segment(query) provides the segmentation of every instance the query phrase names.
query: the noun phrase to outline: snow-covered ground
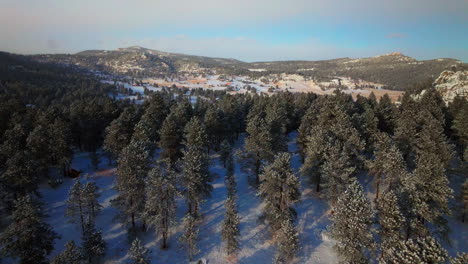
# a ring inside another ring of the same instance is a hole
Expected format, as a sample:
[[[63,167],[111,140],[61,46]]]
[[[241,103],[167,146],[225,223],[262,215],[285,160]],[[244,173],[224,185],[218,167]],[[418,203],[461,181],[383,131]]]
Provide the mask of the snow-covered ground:
[[[298,213],[298,217],[296,222],[300,237],[301,248],[297,256],[297,263],[325,264],[337,262],[336,256],[332,249],[334,242],[326,236],[326,227],[330,224],[327,214],[329,207],[325,201],[317,197],[314,188],[301,179],[301,186],[302,196],[301,200],[295,207]],[[261,200],[256,194],[256,189],[249,184],[247,176],[242,170],[243,163],[236,162],[236,173],[239,214],[241,218],[240,230],[241,234],[240,251],[238,255],[238,263],[271,263],[275,253],[275,249],[267,226],[258,220],[263,208]],[[112,189],[115,176],[115,168],[109,167],[106,160],[102,160],[98,171],[92,171],[88,153],[78,153],[74,156],[72,168],[83,170],[83,174],[89,174],[78,179],[83,182],[94,181],[99,186],[101,195],[98,201],[104,206],[97,220],[97,227],[103,230],[103,236],[108,245],[105,259],[105,263],[125,263],[130,242],[128,238],[126,229],[114,218],[118,211],[111,206],[110,202],[116,195],[116,191]],[[211,171],[215,176],[211,198],[207,199],[202,206],[203,220],[200,226],[198,246],[201,252],[195,257],[208,259],[208,264],[227,263],[221,240],[221,228],[225,210],[224,203],[227,193],[224,181],[225,170],[220,164],[217,155],[212,155],[212,162]],[[47,221],[62,238],[55,241],[55,249],[52,256],[61,251],[67,241],[74,240],[79,244],[81,243],[79,226],[75,224],[69,224],[64,216],[68,191],[75,180],[67,178],[57,189],[53,189],[46,185],[41,186],[40,191],[46,203]],[[181,235],[183,230],[181,220],[186,210],[184,202],[180,197],[177,212],[177,224],[174,228],[169,242],[170,248],[162,251],[159,246],[160,242],[155,236],[152,229],[139,236],[145,246],[150,249],[153,263],[188,263],[186,254],[178,245],[178,239]],[[458,251],[467,251],[468,247],[466,238],[468,227],[451,218],[450,223],[457,230],[449,235],[453,241],[453,248],[447,248],[452,255]],[[289,151],[293,154],[292,161],[293,170],[297,173],[300,166],[300,157],[296,153],[297,147],[295,143],[296,133],[292,133],[289,138]],[[236,143],[235,148],[239,149],[243,143],[243,137]],[[366,190],[371,189],[371,181],[364,181]]]

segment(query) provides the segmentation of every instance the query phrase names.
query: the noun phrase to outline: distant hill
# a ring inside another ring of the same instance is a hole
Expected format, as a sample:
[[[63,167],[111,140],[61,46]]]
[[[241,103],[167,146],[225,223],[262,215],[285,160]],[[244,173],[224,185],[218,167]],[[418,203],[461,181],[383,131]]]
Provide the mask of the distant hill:
[[[233,59],[205,57],[165,52],[134,46],[126,48],[120,48],[116,50],[89,50],[73,54],[48,54],[30,56],[35,60],[58,63],[89,70],[118,75],[137,77],[166,77],[171,75],[187,73],[196,74],[219,74],[261,76],[280,73],[299,74],[313,79],[322,80],[339,77],[349,77],[382,84],[388,89],[403,90],[415,83],[437,78],[442,71],[457,68],[468,69],[467,64],[451,58],[419,61],[399,53],[394,53],[368,58],[355,59],[351,58],[345,58],[317,61],[280,61],[248,63]]]

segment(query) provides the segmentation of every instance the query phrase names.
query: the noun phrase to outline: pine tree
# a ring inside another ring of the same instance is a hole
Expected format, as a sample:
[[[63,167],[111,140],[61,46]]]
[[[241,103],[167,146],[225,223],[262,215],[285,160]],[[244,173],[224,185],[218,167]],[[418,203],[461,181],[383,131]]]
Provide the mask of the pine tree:
[[[130,143],[133,133],[134,127],[138,120],[137,120],[135,111],[131,108],[126,108],[118,118],[112,121],[112,122],[106,129],[106,133],[103,146],[105,150],[111,154],[114,159],[118,158],[125,147]]]
[[[11,224],[0,234],[0,249],[1,255],[15,259],[21,264],[34,264],[47,263],[46,257],[53,249],[53,241],[59,237],[57,235],[48,224],[44,223],[42,219],[43,215],[40,206],[34,203],[30,197],[26,196],[17,200],[15,204],[15,210],[13,211]]]
[[[468,178],[464,183],[462,187],[462,192],[461,196],[462,200],[462,222],[465,222],[465,218],[468,210]]]
[[[118,192],[118,196],[113,202],[116,207],[120,209],[121,213],[121,217],[125,223],[131,223],[133,229],[136,225],[136,220],[140,217],[144,208],[145,198],[144,194],[145,186],[144,180],[147,174],[149,166],[149,154],[145,147],[145,145],[140,142],[134,142],[132,141],[122,152],[118,161],[116,184],[116,188]]]
[[[186,201],[188,206],[189,212],[191,215],[197,217],[199,213],[199,207],[202,199],[209,196],[213,186],[209,183],[212,181],[209,169],[209,157],[206,151],[206,133],[201,123],[197,118],[193,118],[187,125],[185,132],[185,142],[184,140],[185,150],[183,151],[182,168],[183,182]]]
[[[214,107],[209,107],[206,112],[204,116],[204,123],[206,127],[207,134],[209,135],[209,144],[211,149],[218,150],[221,142],[224,137],[224,130],[221,117],[219,110]],[[224,145],[224,140],[223,143]]]
[[[84,233],[86,224],[88,220],[87,218],[88,214],[87,205],[82,195],[83,193],[83,189],[82,185],[79,180],[76,180],[69,192],[67,201],[66,202],[66,207],[65,216],[69,218],[69,223],[78,223],[81,227],[83,235]]]
[[[190,214],[187,214],[184,218],[183,222],[184,224],[184,232],[182,236],[180,237],[180,241],[185,249],[189,258],[189,261],[192,261],[194,256],[199,253],[199,250],[196,244],[198,237],[199,230],[196,221],[196,217],[194,217]]]
[[[98,263],[100,258],[105,255],[106,247],[106,242],[102,239],[102,235],[101,231],[97,231],[93,223],[87,223],[85,227],[85,231],[82,238],[82,245],[83,255],[86,260],[90,263]]]
[[[395,144],[392,143],[388,135],[384,133],[380,133],[376,135],[376,140],[374,150],[374,154],[375,158],[371,161],[367,162],[367,166],[369,170],[369,172],[375,176],[376,194],[375,200],[379,199],[380,190],[380,186],[385,183],[390,189],[395,186],[400,181],[400,177],[406,173],[406,166],[403,157]]]
[[[369,202],[365,195],[362,187],[354,177],[344,193],[339,197],[337,202],[333,209],[334,214],[331,217],[332,223],[329,228],[330,236],[338,242],[334,247],[342,263],[366,263],[374,247],[373,236],[370,230],[373,222],[373,212]]]
[[[146,185],[146,199],[144,217],[149,225],[155,228],[156,234],[162,234],[162,244],[161,246],[163,249],[168,247],[167,241],[170,234],[170,229],[175,220],[175,213],[177,204],[176,199],[178,192],[176,185],[176,177],[174,172],[167,163],[159,167],[154,168],[150,170]]]
[[[424,221],[436,224],[444,231],[445,226],[443,216],[449,214],[450,210],[448,202],[452,195],[452,190],[448,184],[448,179],[445,173],[445,166],[436,154],[429,152],[422,152],[417,157],[416,164],[416,168],[411,174],[407,176],[403,182],[403,190],[406,194],[406,202],[410,205],[406,208],[410,210],[406,212],[406,214],[409,222],[413,225],[418,225],[412,227],[414,232],[419,233],[418,230],[423,231],[422,235],[425,234]],[[415,221],[416,217],[419,221]]]
[[[456,258],[450,258],[450,263],[453,264],[464,264],[468,263],[468,253],[464,252],[465,253],[458,253]]]
[[[293,260],[296,253],[299,249],[299,235],[296,229],[293,224],[291,219],[285,218],[282,223],[280,229],[278,233],[277,242],[278,246],[277,247],[277,251],[275,257],[275,263],[289,263]]]
[[[158,131],[160,130],[162,126],[164,121],[168,114],[168,108],[167,104],[164,99],[160,93],[154,93],[146,101],[148,104],[143,115],[140,120],[141,126],[145,128],[144,131],[148,138],[151,143],[154,144],[159,141],[159,135]]]
[[[458,143],[460,150],[462,154],[463,160],[468,161],[468,156],[465,155],[468,154],[468,101],[464,100],[461,107],[456,114],[453,121],[452,129],[454,130]]]
[[[263,163],[272,159],[274,155],[273,148],[271,144],[272,138],[270,134],[268,125],[264,119],[259,116],[254,116],[249,119],[246,130],[248,134],[247,138],[245,140],[245,147],[247,161],[248,161],[253,169],[253,175],[255,176],[255,180],[256,184],[260,183],[259,177]]]
[[[176,161],[180,158],[181,154],[180,150],[181,148],[182,135],[179,132],[177,125],[177,123],[172,115],[169,115],[164,121],[161,130],[159,131],[160,139],[159,146],[162,150],[161,154],[161,158],[166,159],[170,159],[171,164],[175,164]]]
[[[132,243],[129,253],[131,261],[130,260],[129,264],[150,264],[150,259],[148,255],[149,254],[149,250],[144,246],[138,238],[136,238]]]
[[[398,201],[396,195],[392,191],[388,191],[383,193],[382,197],[377,202],[377,209],[378,211],[380,228],[379,233],[381,240],[381,254],[379,259],[383,261],[389,258],[389,252],[393,250],[393,246],[401,240],[403,240],[402,229],[405,220],[399,209]]]
[[[346,157],[350,166],[348,169],[355,167],[359,167],[362,159],[360,152],[364,150],[365,145],[351,119],[344,109],[345,105],[335,105],[331,102],[327,102],[320,110],[316,125],[312,127],[306,146],[304,163],[301,169],[301,173],[305,176],[310,177],[317,185],[317,191],[320,191],[320,186],[322,179],[321,167],[326,160],[326,157],[334,158],[334,153],[339,152],[341,157]]]
[[[223,140],[220,147],[220,159],[224,167],[226,168],[226,163],[230,155],[231,156],[232,154],[232,148],[228,141],[227,140]]]
[[[402,264],[425,263],[446,263],[448,257],[447,253],[434,238],[430,237],[423,237],[419,238],[405,240],[400,240],[395,242],[395,246],[391,248],[388,253],[387,258],[379,263],[388,264]]]
[[[71,136],[70,124],[60,119],[56,119],[50,128],[51,140],[52,138],[51,147],[51,152],[49,153],[52,164],[60,168],[65,172],[67,171],[71,163],[73,153],[71,149],[71,144],[70,140]]]
[[[93,182],[89,182],[84,185],[82,192],[82,198],[86,207],[88,216],[87,219],[88,222],[94,222],[95,219],[101,210],[102,206],[99,204],[98,199],[100,196],[97,185]]]
[[[262,180],[259,190],[259,194],[263,199],[265,203],[264,214],[274,232],[278,231],[281,227],[282,222],[285,218],[289,219],[296,214],[292,206],[295,203],[300,200],[299,182],[298,178],[292,171],[290,161],[290,155],[287,153],[279,153],[271,164],[267,166],[261,176]]]
[[[201,151],[205,151],[207,150],[208,142],[207,136],[206,129],[204,125],[200,120],[198,117],[193,117],[187,124],[185,127],[184,132],[184,144],[186,148],[186,149],[190,146],[198,149]]]
[[[278,97],[272,97],[269,102],[266,106],[265,113],[265,120],[269,129],[271,140],[271,145],[274,152],[275,153],[287,151],[287,137],[286,133],[289,125],[290,120],[288,118],[287,108],[284,103],[277,99]]]
[[[36,162],[35,170],[42,174],[47,172],[49,165],[51,165],[50,155],[47,155],[52,152],[52,148],[51,144],[50,144],[52,140],[50,136],[49,131],[46,123],[45,125],[39,124],[30,133],[26,141],[27,142],[27,146],[30,152],[32,159]]]
[[[397,110],[396,106],[392,102],[388,94],[385,94],[385,95],[381,97],[379,103],[377,107],[378,126],[379,130],[388,134],[393,135],[395,127],[395,122]]]
[[[233,196],[235,195],[237,191],[236,192],[237,185],[234,172],[234,161],[232,155],[230,155],[227,160],[226,169],[227,173],[226,171],[225,181],[226,187],[228,191],[228,196]]]
[[[320,168],[322,186],[324,190],[324,193],[328,201],[329,201],[333,206],[338,198],[345,190],[351,179],[351,175],[355,172],[356,168],[353,164],[349,156],[346,156],[346,153],[341,152],[341,148],[338,143],[337,145],[329,146],[324,154],[324,161]]]
[[[235,253],[239,250],[239,239],[240,233],[239,229],[240,219],[237,210],[236,199],[234,195],[229,195],[225,203],[226,212],[222,228],[222,238],[226,245],[226,251],[227,255],[231,255]]]
[[[12,156],[6,161],[5,166],[5,170],[0,175],[0,180],[7,187],[7,191],[11,193],[15,199],[22,196],[32,193],[36,190],[40,180],[38,173],[34,170],[35,166],[35,160],[31,156],[31,154],[27,151],[22,151],[20,150]]]
[[[52,259],[51,263],[54,264],[81,264],[84,259],[83,257],[81,248],[77,246],[73,240],[69,241],[65,244],[65,249]]]

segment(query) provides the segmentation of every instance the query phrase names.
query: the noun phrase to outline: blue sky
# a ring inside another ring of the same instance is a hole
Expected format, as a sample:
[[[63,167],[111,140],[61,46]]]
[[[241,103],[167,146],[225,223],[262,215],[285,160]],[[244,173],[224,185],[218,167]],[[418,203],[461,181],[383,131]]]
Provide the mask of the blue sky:
[[[418,59],[449,57],[468,62],[468,0],[287,0],[174,0],[170,1],[152,0],[79,0],[0,0],[0,50],[18,53],[72,53],[88,49],[112,49],[136,45],[166,51],[209,56],[234,58],[247,61],[290,60],[316,60],[343,57],[366,57],[398,51]]]

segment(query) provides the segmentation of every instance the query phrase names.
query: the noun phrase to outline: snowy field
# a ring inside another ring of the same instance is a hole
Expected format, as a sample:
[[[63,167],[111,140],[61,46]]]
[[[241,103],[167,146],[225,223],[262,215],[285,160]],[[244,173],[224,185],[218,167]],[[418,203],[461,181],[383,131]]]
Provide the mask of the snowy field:
[[[116,191],[112,189],[115,176],[115,168],[108,167],[106,160],[102,160],[98,171],[92,171],[87,153],[77,153],[74,157],[72,167],[83,171],[82,176],[78,179],[83,182],[94,181],[99,186],[101,195],[99,201],[103,208],[97,219],[97,227],[101,229],[108,246],[104,263],[126,263],[128,259],[127,253],[130,242],[128,238],[126,228],[114,219],[118,211],[111,206],[110,202],[116,195]],[[316,264],[337,263],[336,257],[332,249],[334,242],[326,237],[326,227],[330,224],[327,214],[329,207],[325,201],[316,197],[313,187],[308,184],[301,177],[301,186],[302,196],[301,200],[295,207],[298,213],[298,218],[296,222],[300,237],[301,248],[297,256],[296,263],[312,263]],[[238,255],[238,263],[271,263],[275,253],[275,247],[272,243],[267,226],[258,220],[262,212],[262,203],[254,188],[249,185],[247,175],[241,171],[242,163],[236,163],[236,172],[239,213],[241,220],[240,230],[241,234],[240,251]],[[227,193],[224,181],[225,171],[220,164],[217,155],[212,155],[212,161],[211,172],[215,174],[212,196],[202,206],[203,219],[200,229],[198,245],[200,252],[195,259],[205,258],[209,264],[227,263],[221,240],[221,228],[225,210],[224,203]],[[64,214],[68,191],[75,180],[67,178],[56,190],[45,185],[41,186],[40,191],[43,196],[43,200],[47,203],[46,212],[49,216],[47,221],[62,238],[55,241],[55,250],[51,255],[55,255],[63,249],[66,242],[72,240],[81,244],[81,232],[79,226],[75,224],[68,224]],[[151,250],[152,263],[188,263],[186,254],[178,245],[178,239],[182,233],[182,225],[181,220],[186,210],[183,199],[179,199],[179,206],[177,210],[178,223],[174,228],[169,242],[170,248],[162,251],[159,246],[159,240],[155,238],[153,229],[139,236],[145,246]],[[462,225],[459,220],[450,219],[449,221],[456,231],[449,235],[453,239],[452,248],[445,245],[452,256],[456,251],[468,251],[467,225]],[[292,164],[296,174],[300,166],[300,157],[295,153],[297,148],[295,143],[296,133],[291,133],[289,145],[289,151],[293,153]],[[366,190],[371,189],[372,182],[360,181],[366,185]],[[240,139],[235,146],[238,150],[243,145],[243,139]]]

